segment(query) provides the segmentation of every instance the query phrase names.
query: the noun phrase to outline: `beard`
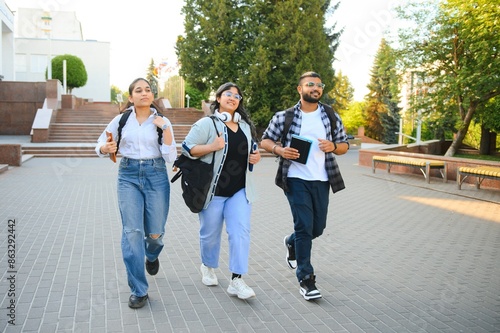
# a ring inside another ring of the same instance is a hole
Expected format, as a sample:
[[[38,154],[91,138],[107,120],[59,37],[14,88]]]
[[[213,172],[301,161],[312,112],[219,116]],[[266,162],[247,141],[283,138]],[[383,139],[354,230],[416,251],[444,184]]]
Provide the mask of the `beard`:
[[[313,97],[309,94],[305,93],[302,94],[302,99],[307,102],[312,103],[318,103],[320,99],[321,95],[317,98]]]

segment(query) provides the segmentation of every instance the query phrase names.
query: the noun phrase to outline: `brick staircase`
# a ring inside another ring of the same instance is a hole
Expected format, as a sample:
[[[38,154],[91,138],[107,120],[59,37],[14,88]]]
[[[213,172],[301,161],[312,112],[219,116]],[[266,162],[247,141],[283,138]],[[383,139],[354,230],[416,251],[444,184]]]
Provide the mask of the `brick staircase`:
[[[97,157],[94,150],[97,139],[107,125],[119,112],[118,105],[109,103],[91,103],[80,106],[75,109],[62,109],[58,110],[55,121],[50,127],[48,143],[34,144],[23,146],[23,155],[32,155],[36,157]],[[174,108],[162,110],[162,113],[169,118],[172,123],[175,137],[178,144],[182,141],[187,134],[192,124],[197,120],[204,116],[203,112],[191,108],[189,109]]]

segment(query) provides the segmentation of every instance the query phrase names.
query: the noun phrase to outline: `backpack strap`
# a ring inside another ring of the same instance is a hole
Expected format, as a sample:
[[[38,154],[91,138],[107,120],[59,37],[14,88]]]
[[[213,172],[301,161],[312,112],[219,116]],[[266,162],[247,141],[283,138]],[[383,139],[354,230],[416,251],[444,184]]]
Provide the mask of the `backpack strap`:
[[[294,115],[294,107],[291,107],[285,111],[285,116],[284,127],[282,133],[282,134],[280,141],[282,145],[286,137],[292,123]]]
[[[158,143],[161,147],[162,143],[163,131],[160,127],[156,127],[156,128],[158,135]],[[165,117],[160,113],[157,109],[157,115],[161,117]]]
[[[131,107],[123,112],[121,117],[119,121],[118,131],[117,142],[117,152],[118,150],[121,139],[121,136],[122,130],[128,119],[132,111]]]
[[[337,119],[338,119],[336,114],[332,107],[330,105],[321,103],[323,106],[329,118],[331,126],[331,132],[332,138],[333,140],[333,136],[334,132],[337,128]]]
[[[294,107],[290,108],[285,111],[285,116],[284,127],[282,133],[281,140],[282,144],[287,135],[291,125],[293,121],[294,113]],[[333,109],[330,105],[321,103],[323,106],[329,118],[331,127],[331,133],[333,139],[333,134],[337,127],[337,117],[334,110]]]
[[[118,150],[121,138],[121,136],[122,130],[128,119],[132,111],[131,107],[123,112],[121,117],[119,121],[118,131],[117,144],[117,150]],[[161,128],[157,127],[156,128],[158,135],[158,145],[162,145],[163,130]],[[163,116],[157,109],[157,115],[161,117],[163,117]]]

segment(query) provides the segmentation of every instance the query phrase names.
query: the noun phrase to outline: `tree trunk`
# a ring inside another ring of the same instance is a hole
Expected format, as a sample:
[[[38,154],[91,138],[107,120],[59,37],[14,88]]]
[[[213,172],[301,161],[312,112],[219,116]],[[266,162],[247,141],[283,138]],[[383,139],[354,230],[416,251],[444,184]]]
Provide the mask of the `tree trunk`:
[[[488,155],[495,155],[497,152],[496,142],[497,138],[497,133],[495,132],[490,132],[490,138],[489,136],[490,142],[490,150]]]
[[[489,155],[491,150],[490,143],[491,143],[490,136],[491,134],[489,129],[487,129],[482,123],[481,128],[481,134],[479,152],[480,155]]]
[[[468,108],[463,120],[463,124],[458,131],[452,143],[446,152],[444,156],[450,157],[454,156],[462,144],[463,140],[467,133],[473,116],[476,110],[476,103],[471,103]]]

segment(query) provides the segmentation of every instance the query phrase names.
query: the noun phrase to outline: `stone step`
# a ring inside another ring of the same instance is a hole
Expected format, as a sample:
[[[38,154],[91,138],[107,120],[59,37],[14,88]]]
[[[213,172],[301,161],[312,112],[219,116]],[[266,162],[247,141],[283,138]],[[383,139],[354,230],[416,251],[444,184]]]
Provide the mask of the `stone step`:
[[[98,157],[95,153],[94,148],[98,138],[110,121],[120,113],[119,106],[115,104],[100,102],[90,102],[73,109],[61,109],[57,111],[55,122],[51,125],[49,133],[49,142],[46,146],[28,147],[23,147],[23,155],[31,154],[35,157]],[[193,108],[170,108],[168,109],[162,109],[161,113],[167,117],[171,121],[179,152],[180,154],[180,144],[188,133],[193,123],[205,116],[204,112]],[[59,145],[54,147],[53,143]]]
[[[0,173],[2,173],[8,170],[9,165],[7,164],[0,164]]]

